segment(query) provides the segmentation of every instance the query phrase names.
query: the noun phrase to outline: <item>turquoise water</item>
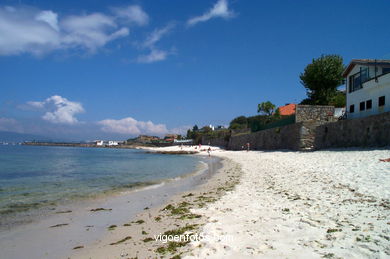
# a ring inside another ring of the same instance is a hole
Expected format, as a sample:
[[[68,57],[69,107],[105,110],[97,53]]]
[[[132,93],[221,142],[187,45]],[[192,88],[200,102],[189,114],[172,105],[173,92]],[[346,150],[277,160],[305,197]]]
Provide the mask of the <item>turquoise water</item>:
[[[165,179],[174,178],[194,171],[198,168],[200,159],[198,157],[190,156],[149,154],[139,150],[124,149],[90,148],[42,146],[0,146],[0,218],[5,215],[9,216],[16,213],[27,212],[32,209],[37,209],[43,207],[54,206],[77,199],[92,197],[107,192],[126,190],[139,186],[144,186],[158,183]]]

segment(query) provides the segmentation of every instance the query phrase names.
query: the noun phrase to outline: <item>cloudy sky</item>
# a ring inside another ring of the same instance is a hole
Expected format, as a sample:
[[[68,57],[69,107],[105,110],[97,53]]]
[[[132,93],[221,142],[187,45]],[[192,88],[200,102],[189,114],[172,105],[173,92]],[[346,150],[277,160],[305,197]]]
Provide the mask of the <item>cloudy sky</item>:
[[[292,102],[298,102],[305,97],[305,91],[299,81],[299,74],[312,59],[323,54],[341,54],[347,64],[351,58],[367,58],[390,59],[388,16],[390,9],[390,1],[352,1],[288,1],[211,0],[193,1],[171,0],[137,0],[133,1],[103,0],[64,1],[54,0],[1,0],[0,6],[0,130],[71,139],[87,139],[116,137],[125,138],[143,134],[162,135],[168,132],[185,132],[190,125],[226,125],[234,117],[241,115],[255,115],[258,102],[269,100],[279,105]]]

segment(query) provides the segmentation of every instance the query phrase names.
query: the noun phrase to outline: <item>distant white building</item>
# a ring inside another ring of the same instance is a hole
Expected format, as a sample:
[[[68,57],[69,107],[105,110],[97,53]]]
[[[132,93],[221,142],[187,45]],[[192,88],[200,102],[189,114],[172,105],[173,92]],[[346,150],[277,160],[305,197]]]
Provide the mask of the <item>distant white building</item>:
[[[96,140],[95,143],[97,146],[103,146],[104,145],[104,141],[102,140]]]
[[[118,141],[108,141],[108,146],[118,146],[119,145]]]
[[[358,118],[390,111],[390,60],[355,59],[350,62],[343,75],[346,79],[347,118]]]

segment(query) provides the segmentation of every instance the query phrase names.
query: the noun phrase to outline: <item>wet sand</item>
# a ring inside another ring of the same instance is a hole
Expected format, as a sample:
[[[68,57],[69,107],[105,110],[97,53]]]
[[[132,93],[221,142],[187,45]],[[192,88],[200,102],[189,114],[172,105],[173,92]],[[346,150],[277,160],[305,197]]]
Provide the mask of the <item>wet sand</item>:
[[[187,242],[165,242],[155,239],[158,235],[163,234],[178,235],[188,233],[200,233],[202,226],[208,222],[208,218],[198,214],[191,213],[192,208],[193,209],[206,207],[233,189],[238,182],[241,171],[239,165],[227,159],[222,161],[223,166],[205,182],[194,189],[180,193],[170,198],[164,205],[145,210],[141,213],[137,214],[135,218],[124,224],[115,224],[103,239],[99,240],[91,245],[80,249],[76,249],[71,258],[155,258],[160,256],[169,258],[175,256],[179,256],[190,252]]]
[[[152,208],[166,203],[169,198],[178,193],[193,189],[194,187],[206,182],[208,178],[212,176],[220,165],[217,159],[210,159],[207,165],[205,164],[202,169],[187,176],[156,185],[149,186],[138,190],[131,190],[126,193],[105,196],[94,200],[83,201],[56,208],[51,215],[17,227],[4,231],[0,231],[0,238],[1,258],[13,259],[20,258],[69,258],[74,251],[79,250],[83,247],[87,249],[91,244],[98,243],[112,232],[108,229],[112,225],[122,225],[134,219],[138,213],[146,211],[145,208]]]

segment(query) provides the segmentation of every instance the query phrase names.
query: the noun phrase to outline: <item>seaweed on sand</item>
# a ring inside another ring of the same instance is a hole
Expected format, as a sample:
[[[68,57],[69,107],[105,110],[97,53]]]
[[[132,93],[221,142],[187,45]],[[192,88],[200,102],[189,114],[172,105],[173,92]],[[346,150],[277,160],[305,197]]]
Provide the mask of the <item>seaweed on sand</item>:
[[[109,244],[111,245],[117,245],[131,239],[133,237],[130,236],[128,236],[116,242],[112,243]]]

